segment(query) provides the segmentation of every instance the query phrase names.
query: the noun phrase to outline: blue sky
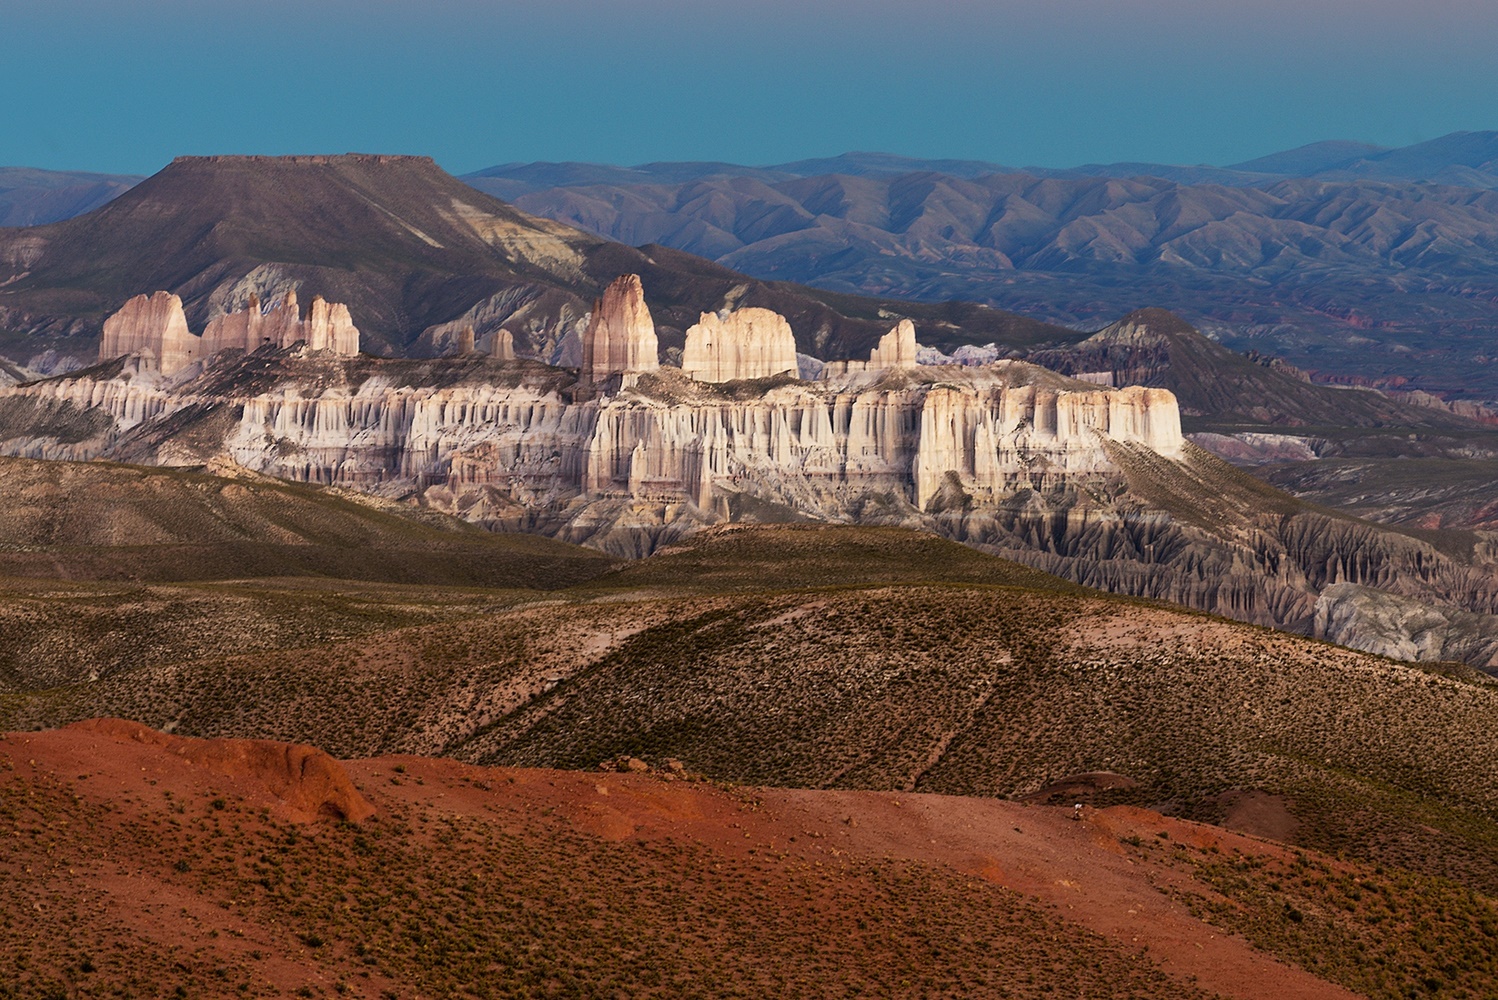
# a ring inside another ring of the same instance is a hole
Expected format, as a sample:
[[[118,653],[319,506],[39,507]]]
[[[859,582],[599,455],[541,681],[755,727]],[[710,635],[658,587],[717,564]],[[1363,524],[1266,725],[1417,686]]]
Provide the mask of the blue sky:
[[[0,165],[149,173],[179,154],[371,151],[430,154],[454,173],[508,161],[579,160],[620,163],[703,158],[762,164],[862,149],[1050,167],[1122,160],[1225,164],[1328,137],[1401,145],[1456,131],[1498,128],[1498,4],[1487,0],[1367,0],[935,0],[737,0],[549,0],[521,3],[474,0],[179,0],[0,2]]]

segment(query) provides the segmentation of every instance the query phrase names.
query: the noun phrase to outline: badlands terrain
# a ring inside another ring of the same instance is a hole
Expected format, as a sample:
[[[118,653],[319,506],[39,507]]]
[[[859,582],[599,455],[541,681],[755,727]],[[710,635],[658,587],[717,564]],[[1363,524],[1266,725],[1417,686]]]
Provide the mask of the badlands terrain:
[[[1239,997],[1486,996],[1498,983],[1485,935],[1498,925],[1497,763],[1486,735],[1498,720],[1498,687],[1472,670],[1421,668],[1187,611],[1104,595],[926,534],[893,528],[749,525],[715,528],[645,560],[619,561],[555,541],[480,532],[458,521],[319,488],[121,466],[9,461],[35,503],[12,523],[33,535],[4,580],[0,763],[6,988],[12,996],[206,995],[965,996]],[[491,562],[485,582],[413,580],[396,561],[369,559],[367,541]],[[290,552],[276,568],[234,564],[232,538],[277,525]],[[125,546],[78,512],[116,502],[138,528]],[[227,555],[186,579],[177,556],[191,542]],[[53,470],[67,470],[66,491],[44,490]]]
[[[1484,997],[1498,994],[1498,749],[1498,569],[1483,471],[1498,418],[1482,403],[1423,392],[1330,387],[1278,357],[1235,354],[1168,311],[1136,308],[1090,333],[962,302],[918,304],[757,279],[660,244],[633,248],[491,199],[418,157],[185,157],[93,212],[0,235],[0,455],[0,996],[723,996]]]

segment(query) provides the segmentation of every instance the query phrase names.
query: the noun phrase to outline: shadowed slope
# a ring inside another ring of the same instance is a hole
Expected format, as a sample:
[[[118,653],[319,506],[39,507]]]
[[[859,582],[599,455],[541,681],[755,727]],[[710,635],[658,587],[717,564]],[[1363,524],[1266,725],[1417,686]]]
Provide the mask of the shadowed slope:
[[[0,575],[88,580],[177,581],[289,576],[316,576],[375,582],[543,588],[565,586],[608,569],[612,560],[589,550],[531,535],[494,535],[452,518],[346,492],[299,486],[248,473],[229,479],[172,469],[2,458],[0,466]]]

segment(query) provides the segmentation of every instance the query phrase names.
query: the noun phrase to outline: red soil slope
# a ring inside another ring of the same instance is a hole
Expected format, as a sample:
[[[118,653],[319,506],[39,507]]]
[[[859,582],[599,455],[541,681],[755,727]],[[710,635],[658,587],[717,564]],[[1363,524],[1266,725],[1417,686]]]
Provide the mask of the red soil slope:
[[[1163,851],[1130,850],[1139,838],[1170,843],[1171,850],[1282,859],[1290,852],[1272,842],[1128,808],[1090,810],[927,795],[719,787],[674,773],[593,773],[479,768],[444,759],[382,758],[340,764],[305,746],[179,739],[113,720],[0,738],[0,976],[0,996],[169,994],[178,986],[195,996],[619,996],[1070,995],[1132,997],[1348,998],[1354,995],[1262,953],[1192,915],[1189,902],[1212,895]]]

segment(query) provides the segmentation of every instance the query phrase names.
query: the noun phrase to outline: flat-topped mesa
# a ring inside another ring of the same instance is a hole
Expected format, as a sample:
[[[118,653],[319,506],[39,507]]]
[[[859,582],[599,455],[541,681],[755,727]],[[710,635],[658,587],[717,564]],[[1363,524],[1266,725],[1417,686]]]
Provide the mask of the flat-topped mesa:
[[[133,354],[158,365],[163,374],[173,374],[196,361],[206,359],[229,348],[252,351],[269,344],[282,349],[302,341],[312,350],[329,351],[341,356],[357,356],[359,349],[359,333],[346,306],[314,297],[307,317],[302,319],[295,291],[288,292],[281,302],[267,311],[253,294],[244,310],[214,318],[200,337],[188,329],[180,297],[161,290],[148,297],[143,294],[132,299],[106,321],[100,349],[100,360]]]
[[[886,370],[913,367],[918,364],[917,352],[919,348],[915,338],[915,329],[912,322],[907,319],[901,321],[880,339],[871,352],[868,362],[852,360],[827,362],[822,371],[822,378],[844,375],[857,372]]]
[[[583,359],[580,376],[583,382],[602,383],[617,374],[626,376],[626,384],[639,374],[657,370],[659,366],[659,346],[653,320],[645,303],[642,284],[637,274],[622,275],[606,288],[601,298],[595,301],[588,326],[583,336]]]
[[[702,313],[698,323],[687,330],[682,360],[682,371],[697,381],[720,383],[736,380],[767,378],[787,372],[796,373],[798,366],[794,337],[788,321],[779,314],[767,309],[750,307],[726,313]]]

